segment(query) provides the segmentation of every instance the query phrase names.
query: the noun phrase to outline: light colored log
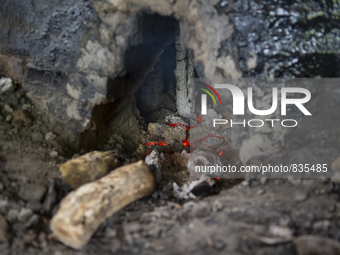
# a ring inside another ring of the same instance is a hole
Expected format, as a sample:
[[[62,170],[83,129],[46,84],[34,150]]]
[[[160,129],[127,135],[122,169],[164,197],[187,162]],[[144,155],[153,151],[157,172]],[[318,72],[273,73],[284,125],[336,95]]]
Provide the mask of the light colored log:
[[[66,245],[76,249],[82,248],[88,241],[103,221],[127,205],[134,201],[151,194],[155,187],[155,179],[148,166],[141,160],[138,162],[120,167],[101,178],[96,181],[86,184],[71,192],[61,201],[59,209],[50,222],[50,228],[59,240]]]
[[[92,151],[81,156],[77,158],[69,160],[60,166],[60,171],[62,174],[62,179],[67,183],[74,189],[75,189],[84,184],[98,179],[117,167],[121,166],[121,163],[117,157],[117,152],[113,151],[108,151],[104,152],[100,151]]]

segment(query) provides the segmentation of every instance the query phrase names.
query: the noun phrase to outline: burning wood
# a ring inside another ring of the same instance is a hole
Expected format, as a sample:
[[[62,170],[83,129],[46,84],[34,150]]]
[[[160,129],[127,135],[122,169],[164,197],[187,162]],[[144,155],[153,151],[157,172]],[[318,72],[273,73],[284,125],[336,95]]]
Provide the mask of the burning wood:
[[[130,203],[145,196],[151,195],[155,187],[155,179],[148,166],[142,161],[120,167],[98,180],[84,185],[75,190],[70,193],[61,201],[59,209],[52,219],[50,225],[51,229],[59,240],[65,244],[75,249],[79,249],[85,245],[100,225],[104,220]]]
[[[183,146],[187,147],[191,147],[188,141],[187,131],[190,129],[189,124],[186,123],[184,124],[185,121],[181,118],[168,117],[167,120],[167,124],[151,123],[149,123],[148,127],[148,131],[151,136],[151,138],[162,139],[166,139],[160,142],[147,142],[146,145],[151,146],[153,145],[164,146],[171,144],[171,141],[176,141],[181,142]]]
[[[184,141],[186,138],[186,130],[187,130],[186,126],[182,125],[172,126],[164,124],[154,123],[149,123],[148,127],[148,131],[151,135],[151,139],[158,138],[164,139],[167,143],[171,140]]]

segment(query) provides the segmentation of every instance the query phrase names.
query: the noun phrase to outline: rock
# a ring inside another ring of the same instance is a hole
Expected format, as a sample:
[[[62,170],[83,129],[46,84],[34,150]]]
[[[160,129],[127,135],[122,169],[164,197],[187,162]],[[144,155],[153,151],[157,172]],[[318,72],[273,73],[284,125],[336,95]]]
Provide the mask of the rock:
[[[40,217],[38,214],[33,214],[27,221],[24,226],[26,227],[24,228],[29,228],[35,226],[39,223]]]
[[[308,196],[308,192],[304,190],[299,190],[295,192],[294,200],[297,202],[301,202],[306,200]]]
[[[321,16],[327,17],[327,25],[334,26],[338,17],[327,16],[329,8],[338,10],[338,6],[334,2],[326,5],[320,4],[316,4],[312,1],[295,3],[287,3],[275,4],[271,10],[258,13],[256,11],[259,5],[251,3],[245,4],[244,0],[224,5],[227,2],[221,1],[216,5],[217,12],[227,14],[235,24],[233,37],[238,39],[231,43],[225,43],[223,51],[225,55],[227,50],[232,50],[236,45],[244,50],[239,51],[239,66],[243,73],[247,77],[259,75],[263,71],[263,63],[271,67],[266,71],[268,76],[293,77],[339,77],[331,67],[340,63],[336,61],[331,64],[329,60],[323,59],[324,63],[307,57],[310,53],[314,55],[325,56],[330,53],[335,55],[339,54],[339,43],[331,31],[312,30],[324,22],[317,19]],[[253,54],[257,54],[257,67],[253,70],[249,70],[247,62],[253,58]],[[323,38],[329,38],[331,46],[323,42]],[[306,50],[303,51],[291,46],[298,45]],[[264,1],[263,5],[270,4],[270,1]],[[281,31],[286,31],[285,35],[279,34]],[[226,7],[231,8],[229,11],[225,11]],[[314,43],[310,44],[311,36]],[[271,24],[280,24],[272,27]],[[287,37],[293,38],[287,41]],[[306,45],[312,45],[307,49]],[[280,66],[280,68],[275,68],[275,66]],[[328,51],[330,48],[335,49]]]
[[[10,107],[12,106],[10,106],[6,103],[4,106],[4,110],[8,113],[13,113],[13,109]]]
[[[215,239],[214,237],[213,242],[213,244],[214,248],[215,248],[220,251],[224,249],[226,247],[226,243],[221,239]]]
[[[286,227],[282,227],[274,225],[270,225],[268,229],[258,229],[258,232],[246,231],[246,235],[259,242],[269,245],[273,245],[277,244],[290,242],[292,240],[292,236],[293,234],[292,230]]]
[[[52,181],[49,185],[48,191],[47,194],[43,203],[43,207],[42,212],[44,214],[50,215],[54,206],[56,205],[57,201],[57,194],[56,185],[55,181]]]
[[[314,230],[319,233],[323,231],[329,230],[328,229],[330,225],[330,221],[328,220],[320,220],[322,221],[317,221],[313,223],[313,230]]]
[[[8,225],[6,221],[2,215],[0,213],[0,242],[8,242]]]
[[[17,218],[19,222],[26,222],[33,214],[32,210],[27,208],[22,208],[19,213],[18,212]]]
[[[334,171],[340,172],[340,156],[336,158],[333,162],[331,166],[331,170]]]
[[[13,116],[14,120],[18,120],[22,122],[26,127],[28,127],[32,126],[33,123],[31,115],[25,110],[17,110],[13,112]]]
[[[5,93],[3,92],[13,91],[14,89],[14,87],[11,79],[9,78],[4,78],[4,77],[0,79],[0,94]]]
[[[336,172],[331,178],[331,182],[335,183],[336,184],[340,184],[340,173],[338,173]]]
[[[123,228],[125,235],[131,234],[137,232],[141,229],[141,224],[138,222],[129,222],[131,223],[127,223],[123,225]]]
[[[17,100],[21,101],[22,98],[25,102],[24,94],[25,96],[25,92],[21,89],[18,89],[15,93],[15,95],[17,99]],[[24,104],[24,102],[20,103],[22,102],[19,103]]]
[[[292,184],[295,186],[297,186],[301,184],[301,179],[299,178],[288,177],[287,180]]]
[[[49,154],[51,158],[57,158],[59,155],[57,151],[53,150],[49,153]]]
[[[47,242],[47,238],[46,233],[42,232],[39,233],[41,234],[39,234],[37,239],[39,243],[40,248],[46,248],[48,244]]]
[[[22,106],[22,110],[29,110],[31,107],[31,105],[27,104],[24,103]]]
[[[18,120],[14,120],[13,119],[12,124],[15,128],[20,129],[22,125],[22,122]]]
[[[60,166],[60,171],[62,175],[63,180],[70,185],[74,189],[84,184],[95,180],[103,176],[112,170],[120,166],[121,164],[120,160],[116,157],[116,153],[113,151],[102,152],[98,151],[93,151],[83,155],[75,159],[70,160]]]
[[[22,184],[20,187],[18,194],[18,196],[22,199],[26,201],[33,201],[33,200],[37,201],[41,201],[46,191],[46,187],[42,185],[36,184]]]
[[[19,59],[12,57],[10,57],[4,56],[0,54],[0,75],[5,75],[3,76],[11,77],[14,81],[18,83],[22,83],[23,78],[22,71],[22,61]]]
[[[110,227],[106,228],[105,233],[106,236],[110,238],[115,238],[117,235],[117,230],[113,228],[108,228]]]
[[[9,135],[13,135],[13,136],[18,134],[18,129],[19,128],[15,127],[11,129],[10,129],[8,133]],[[12,117],[11,114],[10,117]]]
[[[7,210],[8,202],[7,200],[0,200],[0,212],[4,214]]]
[[[161,179],[161,161],[159,151],[158,153],[157,149],[154,149],[150,154],[145,157],[145,162],[149,167],[151,171],[154,175],[156,179],[156,184],[160,183]]]
[[[213,211],[221,211],[224,207],[223,203],[221,203],[221,201],[217,199],[215,201],[214,199],[213,206]]]
[[[15,209],[10,209],[7,214],[7,220],[12,223],[16,221],[17,219],[17,215],[18,217],[19,210]]]
[[[42,133],[38,131],[34,131],[31,135],[31,137],[33,141],[37,141],[40,142],[44,140],[44,137]]]
[[[293,241],[297,251],[298,255],[336,255],[340,254],[340,243],[337,241],[333,239],[318,236],[312,235],[303,235],[305,236],[300,236],[294,239]]]
[[[264,189],[261,189],[257,190],[256,194],[259,195],[261,195],[265,193],[265,190]]]
[[[57,136],[54,134],[52,133],[54,132],[49,132],[45,134],[45,140],[54,140]]]
[[[265,185],[268,179],[266,178],[260,178],[261,185]]]
[[[10,93],[6,95],[6,103],[10,105],[12,108],[16,109],[18,106],[18,101],[14,93]]]
[[[206,216],[210,213],[211,209],[211,205],[210,207],[206,202],[197,202],[199,203],[195,203],[192,209],[193,215],[195,217],[201,218]]]
[[[250,181],[246,179],[242,181],[241,184],[242,185],[246,187],[250,185],[249,184]]]
[[[158,224],[154,223],[152,223],[149,230],[147,231],[146,231],[148,236],[152,237],[153,238],[159,238],[160,235],[162,231],[162,227]]]
[[[35,200],[31,200],[33,201],[28,201],[26,205],[26,207],[30,209],[34,212],[36,212],[36,213],[40,211],[42,207],[42,205],[39,201]]]
[[[28,230],[30,231],[26,231],[28,232],[24,234],[22,242],[22,246],[25,247],[26,247],[33,244],[37,245],[36,241],[35,243],[36,236],[37,238],[37,234],[35,231],[31,230]]]

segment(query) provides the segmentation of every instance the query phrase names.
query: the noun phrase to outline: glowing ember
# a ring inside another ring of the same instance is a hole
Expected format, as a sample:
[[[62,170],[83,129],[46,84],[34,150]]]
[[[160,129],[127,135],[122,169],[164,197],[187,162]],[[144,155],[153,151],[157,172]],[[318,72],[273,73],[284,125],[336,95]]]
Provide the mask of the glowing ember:
[[[164,142],[147,142],[146,145],[150,146],[155,145],[164,146],[166,145],[166,141],[162,141]],[[182,126],[186,127],[186,130],[188,130],[191,128],[181,123],[174,123],[172,124],[168,124],[172,127]],[[189,147],[190,147],[190,145],[186,138],[183,143],[184,146]]]
[[[161,142],[151,142],[145,144],[147,145],[151,145],[149,146],[154,145],[157,144],[155,145],[165,146],[165,141]]]
[[[220,151],[218,154],[220,157],[223,153],[223,151]]]
[[[169,124],[171,127],[184,126],[186,127],[186,130],[191,129],[189,127],[185,125],[180,123],[181,124],[175,123],[171,124]]]
[[[198,118],[199,122],[203,121],[203,119],[200,115]]]
[[[216,179],[219,180],[221,178],[217,177]]]
[[[186,138],[185,141],[183,143],[184,146],[189,147],[190,147],[189,143]]]

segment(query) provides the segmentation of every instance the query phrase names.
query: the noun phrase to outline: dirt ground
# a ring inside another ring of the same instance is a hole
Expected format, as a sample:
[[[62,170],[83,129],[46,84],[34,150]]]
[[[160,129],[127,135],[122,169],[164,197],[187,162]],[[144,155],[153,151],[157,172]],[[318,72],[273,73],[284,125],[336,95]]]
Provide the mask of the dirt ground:
[[[18,85],[11,91],[0,94],[0,246],[1,254],[128,254],[285,254],[340,254],[340,244],[335,240],[340,240],[340,185],[326,179],[247,179],[230,188],[221,190],[218,194],[192,200],[178,200],[171,193],[172,182],[160,188],[151,196],[134,202],[105,221],[82,250],[76,251],[58,242],[49,229],[49,220],[58,208],[58,203],[70,189],[61,179],[58,166],[67,160],[68,153],[58,143],[58,138],[46,127],[40,115]],[[24,114],[20,112],[14,113],[18,110],[24,110]]]

